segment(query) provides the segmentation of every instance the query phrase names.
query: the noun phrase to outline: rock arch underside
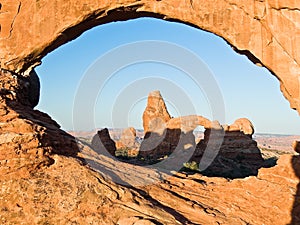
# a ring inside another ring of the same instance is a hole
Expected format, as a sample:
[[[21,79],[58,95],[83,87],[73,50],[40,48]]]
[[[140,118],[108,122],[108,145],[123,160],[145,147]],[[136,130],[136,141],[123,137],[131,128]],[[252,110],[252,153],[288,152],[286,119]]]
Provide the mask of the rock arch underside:
[[[154,181],[144,187],[141,183],[133,187],[125,183],[117,184],[108,178],[125,179],[136,168],[103,155],[98,155],[88,146],[76,142],[75,138],[59,129],[59,125],[46,114],[33,109],[39,98],[39,85],[38,78],[33,69],[38,65],[46,54],[77,37],[85,31],[95,26],[111,22],[143,17],[153,17],[171,21],[178,21],[213,33],[223,38],[235,51],[248,57],[254,63],[265,67],[280,80],[282,93],[290,103],[290,107],[300,112],[300,95],[299,91],[300,63],[300,6],[298,0],[224,0],[220,1],[180,0],[102,0],[67,0],[22,0],[18,1],[2,0],[0,4],[0,131],[0,224],[181,224],[300,224],[300,160],[298,155],[282,155],[274,167],[260,169],[257,176],[251,176],[245,179],[230,180],[222,178],[208,177],[197,174],[184,175],[180,174],[161,180],[161,174],[147,168],[138,168],[139,176],[131,178],[138,184],[144,179]],[[294,148],[299,152],[299,146]]]

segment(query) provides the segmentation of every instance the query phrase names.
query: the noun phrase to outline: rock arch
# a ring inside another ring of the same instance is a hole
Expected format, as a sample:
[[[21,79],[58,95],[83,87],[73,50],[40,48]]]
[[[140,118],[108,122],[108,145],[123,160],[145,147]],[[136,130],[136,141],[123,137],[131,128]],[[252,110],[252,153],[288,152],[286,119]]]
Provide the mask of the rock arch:
[[[100,1],[90,0],[83,2],[79,0],[64,1],[60,0],[49,1],[43,0],[23,0],[15,1],[3,0],[0,5],[0,62],[1,68],[21,74],[28,74],[33,67],[39,64],[44,56],[61,45],[76,38],[85,31],[95,26],[111,22],[143,17],[153,17],[171,21],[178,21],[213,33],[223,38],[237,52],[245,55],[254,63],[265,67],[280,80],[282,94],[290,101],[290,107],[300,112],[299,76],[300,78],[300,52],[297,48],[300,44],[300,10],[297,0],[255,0],[251,1],[229,0],[220,1],[180,0],[122,0]]]
[[[279,159],[276,167],[259,170],[258,178],[252,177],[246,180],[227,181],[213,180],[197,176],[192,179],[185,179],[174,176],[166,183],[148,186],[145,190],[116,185],[82,165],[79,160],[81,148],[73,137],[59,129],[59,125],[47,115],[32,109],[38,97],[38,84],[30,70],[38,64],[45,55],[61,45],[75,38],[91,27],[110,22],[148,16],[169,20],[176,20],[214,33],[224,38],[237,52],[247,55],[249,59],[268,68],[281,81],[281,90],[293,107],[300,112],[299,93],[300,52],[296,50],[300,43],[300,10],[296,0],[225,0],[221,1],[205,0],[87,0],[83,2],[79,0],[15,0],[1,0],[0,5],[0,168],[2,190],[1,194],[2,221],[20,223],[67,223],[81,221],[103,221],[107,224],[142,223],[172,224],[177,223],[218,223],[230,224],[247,222],[261,224],[287,223],[296,224],[299,220],[299,156],[284,156]],[[191,187],[200,192],[191,196],[189,201],[177,194],[179,187],[185,192],[191,192]],[[118,166],[110,161],[103,160],[105,164],[99,164],[108,173]],[[142,177],[143,182],[149,174],[148,170],[142,170]],[[204,202],[199,205],[191,206],[191,202]],[[274,207],[265,207],[274,203]],[[193,211],[183,212],[187,209]]]

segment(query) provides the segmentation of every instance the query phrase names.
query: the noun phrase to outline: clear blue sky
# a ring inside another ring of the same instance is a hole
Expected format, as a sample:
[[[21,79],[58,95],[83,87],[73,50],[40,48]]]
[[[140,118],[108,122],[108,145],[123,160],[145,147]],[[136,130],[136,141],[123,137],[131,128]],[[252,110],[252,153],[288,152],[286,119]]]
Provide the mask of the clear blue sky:
[[[117,22],[99,26],[88,31],[75,40],[64,45],[46,56],[36,69],[41,81],[41,99],[37,108],[47,113],[54,119],[66,130],[72,130],[74,126],[72,119],[74,101],[79,85],[88,70],[99,58],[118,46],[139,41],[150,40],[166,41],[183,47],[193,52],[205,63],[213,75],[223,96],[225,109],[225,123],[230,124],[237,118],[246,117],[250,119],[254,125],[257,133],[296,134],[300,134],[300,118],[297,112],[289,108],[289,103],[282,95],[279,88],[279,82],[266,69],[256,66],[245,57],[237,54],[220,38],[212,34],[182,24],[167,22],[161,20],[145,18],[121,22]],[[142,114],[146,104],[147,93],[152,90],[160,90],[167,103],[168,109],[173,116],[193,114],[197,113],[212,119],[211,106],[204,92],[198,88],[184,71],[163,63],[151,62],[142,62],[135,64],[129,65],[112,74],[103,87],[97,94],[93,109],[95,113],[94,126],[87,126],[83,121],[76,124],[76,129],[91,130],[97,127],[122,127],[133,126],[137,128],[142,128]],[[160,49],[156,49],[159,55]]]

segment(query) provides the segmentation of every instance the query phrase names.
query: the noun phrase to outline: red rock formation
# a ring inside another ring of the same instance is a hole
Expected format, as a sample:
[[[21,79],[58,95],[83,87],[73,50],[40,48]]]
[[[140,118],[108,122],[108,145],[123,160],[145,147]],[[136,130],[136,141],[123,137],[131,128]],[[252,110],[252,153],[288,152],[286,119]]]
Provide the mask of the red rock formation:
[[[180,129],[164,129],[162,133],[151,132],[147,132],[144,137],[144,139],[141,144],[138,156],[139,158],[143,158],[151,162],[151,161],[155,162],[160,159],[173,153],[178,146],[179,144],[180,139],[183,139],[185,135]]]
[[[58,125],[48,116],[32,109],[36,102],[35,82],[29,78],[18,75],[29,75],[29,71],[41,61],[42,57],[59,46],[73,39],[91,27],[108,22],[146,16],[181,21],[214,33],[224,38],[237,52],[247,55],[252,62],[263,65],[279,78],[281,90],[294,109],[300,110],[299,77],[300,72],[299,59],[299,6],[296,0],[244,1],[229,0],[223,1],[185,1],[177,0],[155,1],[82,1],[75,0],[65,1],[35,1],[25,0],[15,1],[5,0],[0,2],[0,67],[21,74],[1,73],[0,108],[1,117],[0,170],[0,210],[0,220],[2,224],[86,224],[90,223],[117,224],[232,224],[299,224],[299,181],[300,161],[299,156],[282,156],[275,167],[267,169],[260,169],[258,176],[230,181],[219,178],[212,178],[196,175],[186,177],[179,174],[162,182],[138,189],[123,187],[110,182],[84,165],[74,158],[61,155],[75,156],[76,152],[81,157],[86,158],[90,157],[91,167],[98,162],[100,168],[116,172],[116,176],[121,177],[125,170],[132,171],[132,167],[121,166],[108,158],[78,153],[74,139],[60,130]],[[143,173],[143,178],[147,178],[147,173]],[[114,169],[120,169],[118,174]]]
[[[0,112],[0,176],[0,218],[1,224],[84,224],[93,223],[134,225],[139,224],[252,224],[299,224],[299,182],[300,160],[299,156],[282,156],[275,167],[266,169],[260,169],[257,177],[252,177],[230,181],[222,178],[211,178],[197,174],[188,176],[178,173],[172,177],[150,168],[127,164],[99,154],[87,146],[77,145],[74,138],[60,130],[58,125],[47,115],[32,109],[34,103],[29,96],[27,79],[10,73],[1,71]],[[119,179],[132,182],[136,180],[139,185],[117,185],[109,180]],[[153,184],[146,186],[142,186],[145,179]],[[105,130],[106,138],[109,131]]]
[[[204,155],[205,151],[218,151],[215,158],[207,169],[203,173],[210,176],[220,176],[232,178],[243,177],[253,175],[257,175],[259,168],[263,166],[264,161],[256,142],[251,138],[254,131],[253,125],[248,119],[244,118],[239,119],[229,126],[224,126],[225,132],[218,121],[210,121],[202,116],[192,115],[169,119],[166,123],[162,118],[161,114],[157,113],[152,113],[151,118],[154,122],[152,128],[147,131],[141,145],[138,157],[145,159],[151,163],[161,159],[172,154],[175,150],[180,151],[184,151],[188,149],[195,152],[191,153],[192,157],[190,161],[200,162]],[[165,106],[164,101],[160,94],[156,93],[158,97],[159,101],[153,101],[153,97],[150,92],[147,106],[143,118],[147,119],[146,124],[149,120],[149,116],[150,112],[163,112],[166,108],[160,106]],[[198,126],[204,126],[206,129],[204,135],[204,140],[201,140],[196,147],[193,131]],[[216,149],[214,150],[210,149],[213,145]]]
[[[132,127],[130,127],[123,130],[119,141],[116,142],[117,148],[133,148],[137,147],[136,138],[136,130]]]
[[[238,119],[231,125],[227,127],[227,130],[225,128],[225,131],[239,131],[245,133],[243,134],[252,136],[254,132],[254,127],[252,123],[246,118],[242,118]]]
[[[297,188],[297,185],[300,179],[294,171],[295,167],[299,171],[300,160],[299,156],[284,155],[277,161],[277,165],[271,168],[264,168],[260,169],[257,177],[253,176],[246,179],[227,180],[223,178],[210,177],[202,176],[198,174],[186,176],[181,174],[169,178],[167,182],[163,182],[148,186],[145,188],[148,194],[157,200],[162,204],[170,208],[175,208],[184,215],[187,221],[197,224],[283,224],[299,224],[299,201],[300,194]],[[298,203],[294,203],[295,199]]]
[[[76,155],[78,151],[77,143],[73,137],[59,129],[59,125],[46,114],[32,109],[33,106],[37,104],[37,100],[39,95],[39,84],[33,81],[39,82],[35,74],[32,74],[28,77],[24,77],[2,70],[0,72],[0,125],[0,173],[2,178],[6,177],[9,178],[15,176],[29,176],[30,173],[35,171],[38,167],[48,166],[53,163],[52,154],[72,155]]]
[[[72,223],[83,224],[93,223],[130,225],[143,224],[247,224],[285,225],[293,221],[296,225],[299,221],[299,208],[293,207],[295,198],[299,199],[300,195],[297,191],[297,185],[300,180],[294,171],[300,164],[300,156],[282,155],[275,167],[260,170],[257,177],[251,177],[244,179],[227,180],[223,178],[207,177],[199,174],[189,175],[178,173],[174,176],[169,176],[160,181],[155,179],[155,176],[163,176],[162,172],[151,171],[146,167],[140,167],[120,162],[104,156],[93,155],[92,150],[86,146],[78,153],[81,158],[90,159],[89,167],[85,166],[74,158],[57,155],[53,156],[54,162],[51,166],[37,169],[29,177],[20,179],[17,175],[3,183],[1,175],[0,202],[1,211],[0,218],[2,224],[64,224]],[[98,170],[103,173],[125,179],[131,171],[137,171],[135,176],[130,176],[130,180],[139,179],[152,179],[156,182],[149,185],[143,186],[128,187],[117,185],[96,172]]]
[[[143,142],[141,144],[139,153],[138,157],[146,159],[154,162],[167,156],[171,154],[176,150],[183,150],[188,147],[184,146],[195,146],[195,138],[193,134],[193,130],[198,126],[211,127],[211,122],[207,119],[201,116],[194,115],[175,118],[171,118],[171,117],[167,111],[164,100],[158,91],[154,91],[149,94],[147,106],[144,112],[143,117],[143,122],[145,130],[145,134]]]
[[[165,127],[162,123],[167,123],[171,118],[171,117],[168,112],[164,101],[159,91],[153,91],[149,93],[146,108],[143,114],[143,123],[144,131],[145,133],[149,131],[154,131],[158,130],[158,124]]]
[[[188,116],[184,116],[170,119],[166,125],[167,128],[170,129],[180,129],[185,132],[189,132],[194,130],[199,126],[201,126],[205,128],[209,128],[212,126],[212,122],[206,118],[201,116],[195,115],[190,115]]]
[[[264,160],[258,147],[256,142],[251,138],[254,131],[252,123],[246,118],[236,120],[231,126],[225,126],[225,132],[221,135],[217,134],[220,132],[224,132],[222,127],[220,130],[210,129],[206,129],[204,133],[204,139],[197,144],[196,149],[191,161],[201,162],[205,151],[212,151],[209,146],[209,143],[219,142],[222,143],[215,158],[208,168],[200,173],[210,176],[217,176],[233,178],[242,177],[253,175],[257,175],[258,169],[264,166]]]

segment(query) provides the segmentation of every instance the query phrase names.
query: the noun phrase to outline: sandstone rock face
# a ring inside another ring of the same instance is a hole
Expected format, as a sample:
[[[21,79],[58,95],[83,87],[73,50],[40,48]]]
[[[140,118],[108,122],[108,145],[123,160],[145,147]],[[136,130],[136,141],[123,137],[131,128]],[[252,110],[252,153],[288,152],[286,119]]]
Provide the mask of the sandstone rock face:
[[[145,173],[147,168],[129,167],[104,155],[100,156],[91,149],[86,153],[78,147],[74,138],[59,129],[59,125],[47,115],[32,109],[37,103],[39,86],[31,71],[45,55],[65,43],[75,38],[88,29],[100,24],[145,16],[180,21],[214,33],[222,37],[239,53],[247,55],[252,62],[263,65],[279,78],[283,94],[290,101],[291,107],[300,111],[299,83],[300,65],[299,37],[300,23],[298,2],[294,0],[244,1],[231,0],[221,1],[189,1],[175,0],[153,1],[142,0],[106,1],[83,1],[75,0],[37,1],[23,0],[17,1],[3,0],[0,4],[0,65],[1,69],[0,104],[0,185],[0,224],[95,224],[99,223],[108,224],[270,224],[300,224],[299,210],[300,189],[299,182],[300,160],[299,156],[286,155],[281,157],[274,168],[260,169],[257,177],[252,177],[230,181],[224,179],[194,175],[187,176],[181,174],[147,186],[138,188],[117,185],[95,172],[97,168],[104,173],[118,178],[127,177],[130,171],[136,170],[143,174],[142,179],[152,180],[152,173]],[[251,132],[246,132],[247,138]]]
[[[45,169],[41,169],[36,170],[27,177],[21,179],[19,176],[12,176],[11,179],[4,181],[1,175],[0,180],[1,185],[0,194],[1,201],[0,203],[1,211],[0,218],[1,224],[78,224],[82,225],[89,224],[124,224],[128,225],[139,224],[146,224],[151,221],[157,224],[176,224],[176,220],[173,215],[165,211],[162,206],[156,206],[154,200],[153,202],[146,200],[146,197],[133,190],[123,187],[104,179],[99,173],[93,171],[74,158],[55,155],[53,158],[53,164]],[[106,158],[102,160],[108,162],[111,158]]]
[[[182,175],[170,177],[167,182],[145,187],[151,197],[155,197],[160,203],[171,208],[176,208],[178,212],[182,213],[187,221],[197,224],[297,224],[300,222],[299,217],[299,188],[296,187],[300,176],[294,172],[295,167],[299,168],[300,156],[283,155],[278,161],[276,166],[268,169],[264,168],[260,169],[257,177],[252,176],[246,179],[237,179],[229,181],[222,178],[208,177],[197,175],[190,175],[186,177]],[[295,194],[296,198],[291,196]]]
[[[161,95],[159,91],[154,91],[149,94],[148,99],[147,106],[143,114],[143,121],[145,132],[144,140],[141,144],[138,156],[140,158],[146,159],[149,161],[157,162],[155,161],[172,154],[175,150],[180,151],[186,150],[195,147],[195,139],[193,132],[197,126],[211,127],[212,125],[211,121],[201,116],[194,115],[178,117],[179,118],[172,118],[167,111],[164,100]]]
[[[186,151],[188,150],[192,152],[190,162],[194,161],[200,163],[206,151],[218,151],[215,155],[213,162],[202,173],[209,176],[216,176],[232,178],[243,177],[253,175],[257,175],[259,169],[265,164],[256,142],[251,138],[254,132],[254,128],[251,122],[245,118],[238,119],[230,126],[226,125],[222,126],[218,121],[211,121],[201,116],[194,115],[172,118],[165,122],[162,118],[161,114],[157,113],[151,113],[152,126],[145,134],[144,140],[141,144],[138,157],[154,163],[170,155],[174,152]],[[166,108],[160,106],[165,106],[164,101],[160,94],[155,92],[158,100],[153,101],[153,92],[149,94],[148,103],[144,113],[143,119],[146,119],[146,125],[149,120],[149,116],[150,112],[163,112]],[[202,126],[206,128],[204,135],[204,139],[199,142],[196,147],[195,138],[193,132],[197,126]],[[179,153],[176,157],[181,157]]]
[[[113,156],[115,156],[116,148],[115,143],[111,138],[109,132],[107,128],[105,128],[97,132],[92,139],[92,147],[100,154],[108,155],[105,153],[107,152]]]
[[[204,139],[197,144],[196,149],[190,161],[200,162],[206,150],[207,151],[211,151],[209,143],[219,142],[221,145],[214,160],[207,169],[201,172],[202,173],[208,176],[216,176],[233,178],[244,177],[258,174],[258,169],[264,166],[268,166],[262,157],[260,149],[257,147],[257,143],[252,139],[252,135],[254,132],[254,128],[251,122],[246,118],[240,118],[230,125],[225,125],[221,126],[217,121],[212,122],[211,128],[207,128],[204,133]],[[268,162],[273,166],[276,162]]]
[[[253,175],[257,175],[258,169],[264,166],[264,160],[258,147],[256,141],[253,140],[251,135],[248,135],[241,131],[225,131],[225,135],[218,135],[218,131],[214,131],[213,133],[211,129],[206,129],[204,133],[204,139],[197,144],[195,152],[191,160],[192,161],[200,162],[203,156],[205,151],[210,151],[208,144],[210,142],[221,141],[221,146],[216,157],[206,170],[202,171],[201,173],[208,176],[213,176],[233,178],[244,177]]]
[[[160,129],[164,124],[162,123],[167,123],[171,118],[171,117],[168,112],[164,101],[159,91],[154,91],[149,93],[146,108],[143,114],[143,124],[145,134],[146,132]],[[158,127],[159,125],[161,127],[159,129]]]
[[[210,128],[212,126],[212,122],[206,118],[201,116],[195,115],[191,115],[189,116],[184,116],[170,119],[166,125],[167,128],[170,129],[180,129],[185,132],[189,132],[195,130],[198,126],[202,126],[206,128]]]
[[[193,133],[197,126],[211,127],[212,123],[207,119],[201,116],[193,115],[189,116],[184,116],[175,118],[171,118],[167,123],[163,123],[161,119],[152,118],[156,122],[154,127],[150,131],[146,132],[144,139],[141,145],[139,153],[139,157],[151,160],[155,160],[169,155],[173,153],[177,149],[178,151],[185,150],[192,148],[196,146],[195,141],[195,137]]]
[[[75,158],[57,155],[53,155],[53,162],[50,166],[37,169],[27,177],[23,178],[15,176],[5,182],[0,175],[1,188],[0,193],[0,205],[1,209],[0,220],[2,224],[83,224],[124,224],[128,225],[145,224],[259,224],[271,225],[299,224],[299,208],[295,207],[298,203],[295,199],[299,199],[300,195],[296,190],[299,182],[299,174],[294,172],[295,168],[299,171],[300,160],[299,156],[283,155],[274,168],[260,169],[257,177],[251,177],[244,179],[227,180],[223,178],[206,177],[198,174],[188,175],[178,173],[174,176],[169,176],[160,181],[152,178],[163,175],[150,170],[145,167],[140,167],[116,161],[103,155],[99,156],[86,146],[80,147],[79,157],[86,160],[87,167]],[[130,179],[152,179],[156,181],[145,186],[127,187],[113,183],[109,178],[104,178],[101,174],[96,172],[97,168],[109,175],[125,179],[130,171],[137,170],[136,176],[131,176]]]
[[[155,162],[155,161],[171,154],[174,152],[176,148],[179,148],[179,142],[182,137],[183,140],[184,136],[184,133],[179,129],[165,129],[164,128],[163,133],[156,133],[155,131],[151,132],[147,132],[144,137],[144,139],[141,144],[138,156],[139,158],[143,158],[147,160]]]
[[[117,161],[88,147],[75,142],[73,137],[60,130],[58,125],[47,115],[32,109],[33,102],[28,100],[30,95],[27,88],[29,82],[26,77],[20,77],[9,72],[1,71],[0,112],[0,186],[0,224],[9,224],[124,224],[128,225],[147,224],[265,224],[298,224],[300,211],[299,206],[300,191],[299,182],[300,160],[299,156],[286,155],[281,157],[273,168],[259,170],[258,177],[250,177],[246,179],[238,179],[230,181],[222,178],[207,177],[198,174],[194,175],[187,175],[179,173],[174,176],[148,168]],[[112,145],[107,129],[102,131],[108,143]],[[129,185],[127,181],[136,181],[136,185]],[[113,183],[117,179],[120,184]]]
[[[51,165],[53,162],[51,155],[55,154],[70,155],[76,155],[78,151],[77,143],[74,138],[63,131],[59,129],[59,125],[46,114],[32,109],[35,104],[38,97],[39,90],[37,90],[38,84],[33,84],[33,79],[29,77],[22,77],[7,71],[0,70],[0,125],[0,169],[1,177],[9,179],[14,176],[27,176],[38,168]],[[35,89],[30,87],[35,85]]]
[[[300,55],[299,51],[300,41],[299,35],[300,29],[300,12],[297,0],[244,1],[230,0],[216,2],[212,0],[203,2],[174,0],[154,1],[142,0],[138,2],[134,0],[112,1],[90,1],[70,0],[66,4],[63,0],[54,1],[38,1],[33,4],[31,0],[25,0],[15,1],[5,0],[1,2],[0,13],[1,28],[0,41],[1,68],[17,72],[23,72],[38,64],[45,55],[59,46],[77,37],[83,32],[97,25],[114,21],[131,19],[146,16],[150,16],[167,20],[174,20],[193,25],[202,29],[213,33],[223,38],[231,45],[236,52],[246,55],[252,62],[265,67],[277,76],[281,84],[281,90],[286,98],[290,101],[290,106],[300,111],[299,79],[300,69]],[[31,12],[29,17],[27,12]]]
[[[241,119],[237,119],[232,125],[228,126],[228,131],[238,131],[242,132],[246,135],[248,135],[252,136],[254,132],[254,128],[251,122],[246,118],[239,118]]]
[[[293,144],[293,149],[296,151],[294,152],[300,153],[300,142],[298,141],[294,141]]]

